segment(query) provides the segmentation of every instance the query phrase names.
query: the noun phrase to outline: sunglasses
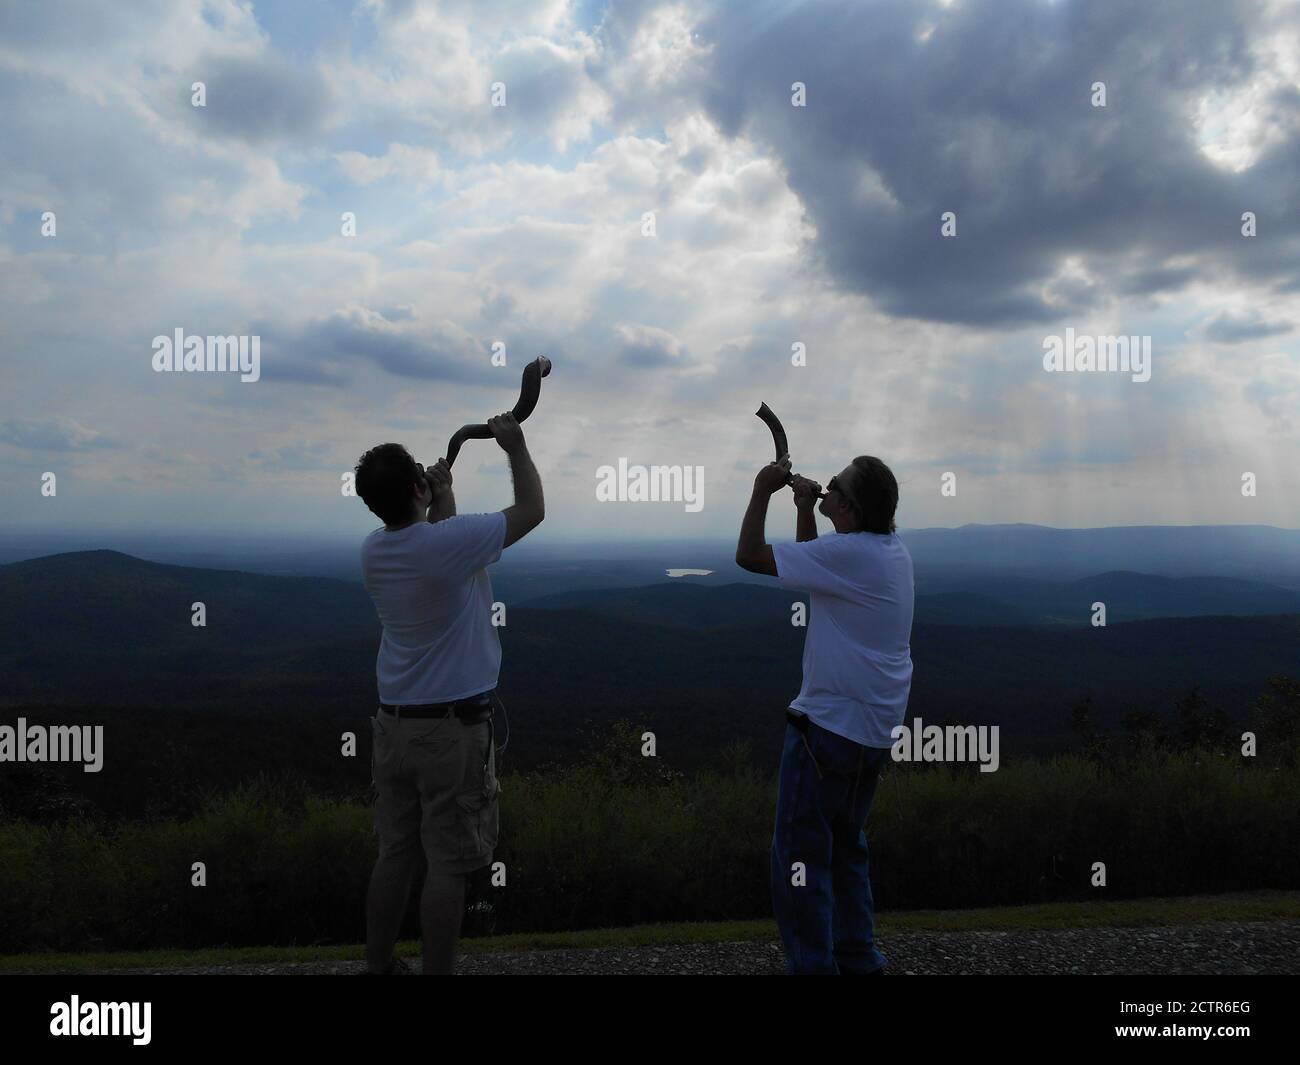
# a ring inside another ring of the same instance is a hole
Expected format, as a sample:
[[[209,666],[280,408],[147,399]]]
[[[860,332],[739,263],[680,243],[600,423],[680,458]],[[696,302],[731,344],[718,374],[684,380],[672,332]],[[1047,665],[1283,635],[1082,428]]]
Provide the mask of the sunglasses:
[[[858,505],[852,495],[842,489],[837,482],[837,476],[832,476],[828,482],[826,488],[827,495],[831,492],[837,492],[847,500],[855,509]]]

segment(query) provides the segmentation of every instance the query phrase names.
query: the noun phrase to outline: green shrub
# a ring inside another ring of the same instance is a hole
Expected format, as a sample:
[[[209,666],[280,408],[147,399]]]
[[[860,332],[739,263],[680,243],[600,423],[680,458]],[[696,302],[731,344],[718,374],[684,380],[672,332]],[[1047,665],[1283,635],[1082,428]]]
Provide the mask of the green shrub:
[[[978,906],[1089,897],[1092,862],[1105,862],[1110,898],[1300,887],[1300,769],[1291,765],[1255,765],[1221,754],[1150,750],[1114,763],[1085,756],[1010,762],[991,775],[959,768],[888,764],[880,782],[868,827],[875,894],[882,909]],[[80,817],[52,824],[0,821],[0,952],[359,942],[364,936],[364,893],[375,851],[369,808],[263,779],[206,799],[197,817],[103,827]],[[684,778],[645,758],[610,754],[630,747],[621,741],[585,764],[504,777],[498,859],[505,863],[507,886],[488,889],[498,932],[556,930],[674,920],[741,919],[769,914],[768,859],[775,795],[773,776],[755,770],[745,750],[728,751],[713,771]],[[207,887],[191,887],[191,864],[206,863]]]

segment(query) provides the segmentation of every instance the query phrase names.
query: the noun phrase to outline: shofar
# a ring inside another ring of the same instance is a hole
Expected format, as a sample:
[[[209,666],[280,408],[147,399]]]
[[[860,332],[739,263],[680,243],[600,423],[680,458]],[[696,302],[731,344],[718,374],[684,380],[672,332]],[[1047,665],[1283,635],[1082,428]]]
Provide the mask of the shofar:
[[[520,397],[512,412],[516,420],[522,423],[533,411],[538,401],[542,378],[548,376],[551,370],[551,361],[544,356],[540,356],[525,367],[523,371]],[[449,467],[453,464],[463,443],[469,439],[491,439],[493,434],[486,423],[465,424],[451,436],[446,452],[446,460]]]

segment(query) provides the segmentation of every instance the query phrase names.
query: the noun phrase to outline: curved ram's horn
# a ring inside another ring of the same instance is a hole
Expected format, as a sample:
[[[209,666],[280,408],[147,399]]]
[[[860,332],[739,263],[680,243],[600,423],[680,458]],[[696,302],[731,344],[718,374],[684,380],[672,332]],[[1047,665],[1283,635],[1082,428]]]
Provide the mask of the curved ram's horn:
[[[775,461],[778,462],[789,454],[787,436],[783,426],[776,414],[763,402],[756,414],[768,427],[772,435],[776,453]],[[793,473],[787,473],[786,481],[788,485],[793,479]],[[816,493],[817,498],[825,498],[825,491]]]
[[[551,361],[544,356],[540,356],[523,369],[520,397],[512,412],[517,422],[523,422],[534,410],[539,399],[542,378],[548,376],[551,370]],[[486,423],[465,424],[451,436],[445,456],[449,467],[453,464],[463,443],[469,439],[492,439],[492,433]]]
[[[772,434],[776,450],[775,461],[779,462],[784,457],[788,455],[788,443],[785,431],[779,419],[764,401],[756,414],[768,427]]]

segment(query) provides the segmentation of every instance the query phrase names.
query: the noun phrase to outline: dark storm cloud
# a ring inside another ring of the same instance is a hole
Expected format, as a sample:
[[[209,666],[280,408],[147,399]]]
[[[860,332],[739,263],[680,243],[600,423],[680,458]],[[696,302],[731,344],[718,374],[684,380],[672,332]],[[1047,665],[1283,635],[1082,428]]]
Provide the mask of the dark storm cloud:
[[[1290,333],[1294,328],[1293,324],[1280,321],[1266,321],[1255,315],[1236,316],[1223,312],[1214,318],[1205,326],[1205,336],[1212,341],[1229,344],[1270,337]]]
[[[359,364],[367,364],[396,376],[471,384],[495,385],[498,380],[487,360],[487,348],[446,326],[396,325],[377,312],[353,309],[336,313],[295,330],[284,330],[268,322],[257,323],[253,331],[262,336],[266,352],[263,359],[264,375],[269,379],[338,386],[349,386]],[[404,322],[412,320],[408,312],[400,316]]]
[[[750,136],[774,148],[818,230],[814,250],[843,288],[868,294],[890,313],[939,321],[1012,326],[1056,320],[1106,297],[1160,291],[1233,272],[1279,289],[1297,284],[1300,237],[1295,205],[1300,176],[1300,139],[1295,131],[1241,174],[1218,168],[1199,150],[1192,120],[1196,102],[1211,90],[1236,88],[1254,73],[1251,36],[1262,31],[1261,5],[1253,0],[1221,0],[1215,3],[1010,0],[964,0],[950,8],[907,0],[870,4],[725,4],[702,22],[699,37],[713,49],[698,89],[713,119],[729,134]],[[1104,292],[1060,285],[1046,299],[1043,288],[1067,256],[1079,256]],[[1242,239],[1241,211],[1257,211],[1270,241]],[[1097,80],[1107,84],[1108,107],[1090,107],[1090,86]],[[940,238],[940,214],[957,213],[958,237]],[[791,107],[790,85],[807,83],[808,107]],[[918,39],[927,22],[936,26],[928,41]],[[1193,256],[1194,265],[1167,262],[1175,256]]]
[[[1169,291],[1176,291],[1186,286],[1197,276],[1197,270],[1190,267],[1162,267],[1136,272],[1127,277],[1126,292],[1137,295],[1149,295]]]
[[[254,143],[310,137],[323,126],[331,110],[331,93],[323,78],[312,69],[293,65],[281,57],[268,54],[255,57],[215,57],[196,63],[192,81],[203,82],[206,88],[206,107],[191,107],[189,84],[184,87],[183,109],[191,115],[192,122],[215,134]]]

